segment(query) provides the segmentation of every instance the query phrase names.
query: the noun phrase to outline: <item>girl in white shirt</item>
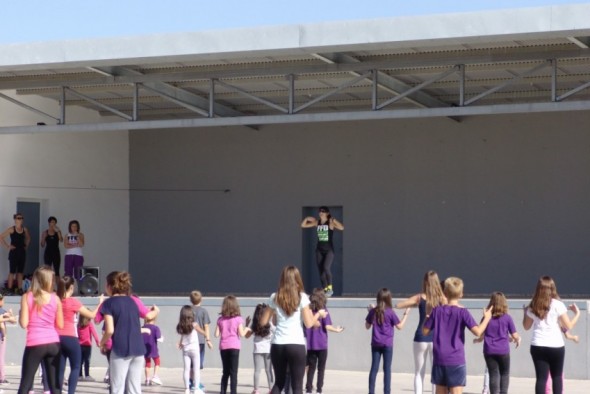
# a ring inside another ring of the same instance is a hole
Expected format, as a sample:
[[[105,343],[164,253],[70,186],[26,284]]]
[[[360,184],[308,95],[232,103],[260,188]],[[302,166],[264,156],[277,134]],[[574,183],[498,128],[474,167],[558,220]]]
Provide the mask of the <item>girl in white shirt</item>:
[[[544,394],[547,377],[551,375],[553,382],[553,393],[562,394],[563,390],[561,378],[563,371],[565,348],[561,327],[571,330],[578,321],[580,314],[578,307],[574,304],[570,305],[569,309],[576,313],[572,320],[568,317],[566,305],[559,300],[555,283],[551,277],[545,275],[539,279],[533,298],[530,303],[525,309],[523,324],[525,330],[533,329],[530,352],[535,366],[536,377],[535,394]]]
[[[277,292],[272,294],[269,300],[269,307],[265,311],[260,324],[264,325],[269,322],[274,311],[276,318],[276,329],[271,346],[271,359],[275,373],[275,383],[270,394],[280,394],[284,388],[288,366],[291,376],[291,386],[293,394],[302,394],[306,360],[306,343],[301,322],[310,329],[314,324],[327,315],[326,311],[322,309],[314,314],[309,307],[309,297],[304,292],[304,286],[298,269],[293,266],[287,266],[282,271]]]

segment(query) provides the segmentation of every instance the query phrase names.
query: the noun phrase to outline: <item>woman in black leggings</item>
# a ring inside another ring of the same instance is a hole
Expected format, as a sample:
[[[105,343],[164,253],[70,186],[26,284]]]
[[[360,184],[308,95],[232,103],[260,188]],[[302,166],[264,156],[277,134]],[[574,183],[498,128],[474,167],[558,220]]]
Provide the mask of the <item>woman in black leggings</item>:
[[[328,207],[324,206],[319,208],[319,219],[311,216],[304,218],[301,224],[301,228],[309,228],[316,227],[318,239],[316,250],[316,262],[318,267],[321,283],[325,293],[329,297],[333,295],[333,289],[331,268],[334,258],[333,235],[334,230],[344,231],[344,226],[340,222],[331,216]]]
[[[276,330],[271,343],[271,360],[275,374],[275,383],[270,394],[280,394],[285,387],[287,371],[289,369],[292,394],[302,394],[306,362],[306,341],[304,336],[302,323],[308,328],[314,326],[319,320],[327,315],[324,308],[313,314],[309,306],[309,297],[304,292],[304,286],[298,269],[292,265],[283,269],[280,277],[278,291],[272,294],[269,301],[269,306],[265,311],[260,321],[260,325],[267,325],[274,311],[276,318]]]
[[[551,375],[554,394],[563,394],[562,378],[565,353],[565,346],[561,328],[569,330],[575,326],[580,316],[580,312],[576,304],[569,305],[569,309],[575,313],[573,319],[569,318],[565,304],[559,300],[555,283],[551,277],[544,276],[539,279],[532,301],[525,308],[523,323],[525,330],[533,328],[530,351],[536,372],[535,394],[544,394],[547,378]]]
[[[43,266],[33,273],[32,290],[22,296],[19,323],[26,331],[26,345],[23,356],[21,378],[18,394],[28,394],[32,387],[35,375],[40,363],[44,364],[47,380],[52,394],[61,393],[57,383],[57,377],[60,359],[60,345],[58,333],[56,328],[63,328],[63,319],[62,306],[58,297],[52,291],[54,274],[52,270]]]

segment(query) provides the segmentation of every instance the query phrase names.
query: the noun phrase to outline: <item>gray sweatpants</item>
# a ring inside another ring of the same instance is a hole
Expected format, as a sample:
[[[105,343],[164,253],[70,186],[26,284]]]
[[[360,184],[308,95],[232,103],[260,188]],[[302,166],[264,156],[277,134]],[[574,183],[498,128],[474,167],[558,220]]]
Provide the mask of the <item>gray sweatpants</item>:
[[[259,389],[259,375],[260,371],[264,369],[266,373],[268,386],[270,388],[272,388],[274,384],[274,378],[271,360],[270,357],[270,353],[253,353],[254,368],[254,389],[257,390]]]
[[[142,372],[144,365],[144,359],[143,355],[139,356],[121,357],[112,352],[109,365],[110,371],[111,394],[141,394],[141,384]]]

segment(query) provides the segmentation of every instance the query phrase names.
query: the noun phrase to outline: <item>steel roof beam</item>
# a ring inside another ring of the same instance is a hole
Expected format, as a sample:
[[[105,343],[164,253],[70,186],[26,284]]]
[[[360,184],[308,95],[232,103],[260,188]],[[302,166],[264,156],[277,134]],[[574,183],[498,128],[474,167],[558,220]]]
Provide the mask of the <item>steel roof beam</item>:
[[[315,113],[284,115],[250,116],[218,118],[202,118],[124,122],[72,124],[62,125],[30,126],[0,127],[0,134],[40,133],[55,132],[88,132],[141,130],[230,126],[246,126],[272,124],[286,124],[343,121],[352,121],[440,117],[447,117],[510,114],[546,112],[577,111],[590,111],[590,101],[567,101],[565,102],[530,103],[436,108],[424,108],[372,111]]]
[[[142,83],[143,87],[151,88],[150,90],[166,97],[174,99],[199,109],[208,113],[209,105],[209,100],[205,98],[176,87],[164,82],[158,81],[138,81],[135,83]],[[110,67],[108,68],[96,68],[99,70],[115,75],[115,80],[124,79],[130,78],[131,79],[145,76],[143,73],[123,67]],[[243,113],[216,102],[215,109],[217,114],[221,116],[243,116]]]
[[[402,94],[413,88],[411,86],[402,81],[383,72],[378,71],[378,87],[393,94]],[[416,91],[406,96],[405,99],[421,107],[445,107],[450,105],[431,96],[424,92]],[[321,54],[313,54],[313,56],[330,64],[357,64],[363,62],[351,56],[339,53],[335,54],[336,53],[327,54],[323,53]],[[360,75],[356,72],[353,72],[353,75]]]
[[[3,81],[0,77],[0,90],[43,87],[97,85],[147,83],[163,83],[167,88],[178,89],[178,94],[190,95],[195,101],[199,101],[203,98],[172,86],[165,82],[193,80],[201,80],[246,77],[260,77],[277,75],[349,72],[363,72],[370,70],[398,69],[428,67],[446,67],[461,64],[471,65],[476,64],[486,64],[510,62],[543,61],[551,58],[562,59],[579,58],[590,59],[590,49],[579,48],[570,50],[520,52],[502,51],[496,53],[488,50],[483,54],[479,53],[473,54],[464,53],[413,55],[409,54],[386,60],[341,64],[269,66],[268,64],[235,68],[213,69],[144,74],[122,67],[99,68],[103,71],[116,69],[122,72],[113,77],[104,76],[100,77],[91,74],[87,77],[72,80],[71,76],[65,75],[57,77],[53,76],[47,80],[39,80],[38,76],[33,77],[29,80],[21,78],[14,80]]]
[[[102,103],[90,97],[80,93],[68,87],[63,88],[71,94],[78,97],[108,111],[129,121],[133,120],[132,117],[124,113]],[[62,116],[61,123],[65,123],[65,117]],[[62,103],[62,109],[66,106]]]
[[[20,107],[43,116],[48,117],[55,120],[59,123],[60,119],[46,113],[42,111],[24,103],[4,94],[0,93],[0,98],[2,98]]]

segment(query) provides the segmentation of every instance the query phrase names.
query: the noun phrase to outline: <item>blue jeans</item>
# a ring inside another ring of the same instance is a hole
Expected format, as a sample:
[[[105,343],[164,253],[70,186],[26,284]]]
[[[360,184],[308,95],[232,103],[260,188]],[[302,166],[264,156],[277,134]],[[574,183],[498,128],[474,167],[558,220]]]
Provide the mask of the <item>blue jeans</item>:
[[[393,351],[393,347],[383,347],[371,346],[372,360],[369,378],[369,394],[375,394],[375,383],[380,364],[381,357],[383,357],[384,390],[384,394],[391,394],[391,371]]]
[[[69,359],[71,372],[70,373],[68,381],[68,394],[75,394],[81,366],[81,347],[77,337],[67,336],[60,336],[61,354],[61,359],[58,380],[59,387],[63,387],[64,377],[66,365],[66,360]]]

